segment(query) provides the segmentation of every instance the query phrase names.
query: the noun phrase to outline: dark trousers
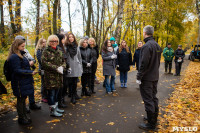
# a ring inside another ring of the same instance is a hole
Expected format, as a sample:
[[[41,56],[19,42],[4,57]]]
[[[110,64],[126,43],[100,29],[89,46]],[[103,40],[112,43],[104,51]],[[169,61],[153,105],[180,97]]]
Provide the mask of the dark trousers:
[[[17,108],[18,118],[26,119],[26,104],[25,103],[26,97],[17,97]]]
[[[91,89],[94,90],[94,84],[96,75],[95,77],[95,75],[97,68],[97,61],[96,63],[92,63],[92,67],[91,80]]]
[[[83,73],[81,77],[81,82],[83,90],[84,89],[86,89],[86,85],[88,85],[88,86],[91,91],[91,73]]]
[[[45,89],[44,82],[44,75],[41,75],[41,91],[42,99],[47,99],[48,95],[47,94],[47,90]]]
[[[48,104],[51,105],[55,105],[56,102],[58,102],[58,97],[57,99],[58,95],[59,89],[53,88],[51,89],[49,89],[48,92]]]
[[[176,67],[176,75],[180,75],[182,64],[182,62],[175,62],[175,67],[176,65],[175,69]]]
[[[68,79],[69,93],[74,94],[72,95],[76,94],[77,90],[76,91],[77,87],[77,83],[78,77],[69,77]]]
[[[172,61],[165,61],[165,72],[167,72],[168,66],[169,64],[169,73],[171,73],[172,65]]]
[[[27,97],[29,97],[29,104],[34,104],[35,102],[34,93],[33,93]]]
[[[67,92],[67,81],[65,73],[63,76],[63,88],[62,86],[59,90],[58,97],[58,101],[62,101],[64,98]]]
[[[142,84],[140,86],[140,91],[142,98],[144,102],[145,107],[145,111],[148,112],[154,113],[157,112],[159,107],[158,106],[158,98],[156,97],[157,91],[157,85],[158,81],[142,81]]]

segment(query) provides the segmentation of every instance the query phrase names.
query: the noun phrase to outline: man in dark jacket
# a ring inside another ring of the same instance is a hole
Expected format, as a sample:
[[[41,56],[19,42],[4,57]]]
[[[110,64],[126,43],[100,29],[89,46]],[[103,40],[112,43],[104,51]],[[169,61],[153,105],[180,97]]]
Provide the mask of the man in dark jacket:
[[[174,51],[171,47],[171,43],[168,43],[167,47],[163,50],[163,54],[165,61],[165,73],[167,73],[167,69],[169,64],[169,73],[167,74],[173,74],[171,72],[172,66],[172,62],[174,55]]]
[[[138,43],[138,49],[135,50],[133,62],[133,66],[134,68],[136,63],[136,70],[140,69],[139,68],[139,63],[140,51],[143,45],[143,43],[144,42],[140,41]]]
[[[152,26],[148,25],[144,27],[143,32],[144,40],[146,44],[141,48],[139,66],[139,70],[137,74],[137,79],[136,81],[139,85],[140,83],[140,92],[144,102],[145,106],[145,110],[147,113],[147,119],[148,123],[143,124],[139,125],[139,128],[146,130],[155,130],[157,121],[159,107],[158,109],[158,98],[156,97],[157,91],[157,85],[159,78],[159,71],[161,55],[162,51],[160,47],[153,37],[154,29]]]
[[[182,49],[182,46],[180,45],[178,45],[178,48],[175,52],[175,61],[174,59],[175,63],[176,73],[174,76],[180,76],[181,68],[183,61],[184,56],[185,58],[185,53]]]

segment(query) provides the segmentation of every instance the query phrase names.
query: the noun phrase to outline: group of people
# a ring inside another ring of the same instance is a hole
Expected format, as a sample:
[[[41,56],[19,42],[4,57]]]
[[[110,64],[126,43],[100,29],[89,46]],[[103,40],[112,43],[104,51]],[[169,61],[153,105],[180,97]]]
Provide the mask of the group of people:
[[[70,32],[66,34],[62,34],[50,35],[47,40],[42,38],[38,41],[35,52],[39,65],[39,71],[35,71],[34,65],[36,62],[25,48],[25,38],[22,36],[16,36],[14,41],[11,46],[9,55],[7,59],[10,65],[10,69],[12,72],[12,76],[11,83],[14,95],[17,97],[17,102],[18,122],[21,124],[31,124],[31,119],[26,116],[27,111],[25,101],[25,100],[29,95],[30,109],[41,109],[41,106],[35,104],[34,97],[34,86],[33,75],[39,73],[41,76],[41,88],[42,102],[48,102],[50,111],[50,115],[58,117],[62,116],[64,112],[63,108],[67,107],[64,100],[66,95],[71,98],[71,103],[75,104],[80,97],[77,93],[77,83],[80,76],[82,88],[81,96],[90,96],[95,93],[94,87],[95,75],[97,68],[97,61],[99,57],[99,49],[94,38],[82,37],[78,43],[76,38],[73,33]],[[138,71],[136,83],[140,84],[140,91],[145,105],[145,109],[147,113],[147,124],[141,124],[139,127],[143,129],[155,129],[159,110],[158,105],[158,100],[156,96],[157,92],[157,85],[159,77],[159,69],[162,50],[153,37],[154,28],[149,25],[143,28],[143,33],[145,44],[141,41],[138,42],[138,49],[136,49],[132,61],[132,56],[131,51],[125,40],[122,40],[120,45],[116,44],[115,37],[105,40],[101,53],[103,61],[103,74],[105,77],[104,85],[106,89],[107,94],[111,94],[116,91],[115,86],[116,69],[120,71],[120,77],[121,87],[126,88],[127,86],[128,72],[130,70],[130,66],[136,67]],[[171,66],[174,53],[170,43],[166,49],[165,47],[163,54],[165,58],[165,70],[167,73],[167,67],[169,63],[169,73],[171,73]],[[181,49],[181,45],[175,52],[176,76],[180,75],[180,71],[184,56],[184,53]]]
[[[165,61],[165,73],[167,73],[168,66],[169,66],[169,70],[168,74],[174,74],[171,72],[172,68],[172,62],[175,55],[174,63],[175,61],[175,68],[176,72],[175,72],[174,76],[180,76],[181,69],[184,57],[185,57],[185,53],[182,49],[182,45],[178,45],[178,49],[174,51],[171,47],[171,43],[168,43],[166,48],[163,50],[163,54]]]
[[[99,57],[99,50],[94,38],[85,37],[80,40],[79,45],[73,33],[64,34],[49,35],[47,41],[42,38],[38,41],[35,52],[39,65],[39,71],[35,70],[35,65],[36,61],[29,53],[27,49],[25,49],[25,38],[22,36],[16,36],[14,41],[11,46],[7,60],[9,63],[9,69],[11,72],[11,82],[13,93],[17,98],[17,102],[18,122],[21,124],[31,124],[31,119],[27,117],[27,113],[31,111],[26,108],[25,99],[29,96],[29,109],[41,109],[41,107],[35,103],[34,96],[34,84],[33,75],[39,73],[41,76],[41,90],[42,102],[48,102],[50,110],[50,115],[53,116],[60,117],[65,111],[59,108],[63,108],[68,107],[64,103],[64,99],[67,94],[71,99],[71,103],[75,104],[80,97],[77,93],[77,84],[79,77],[81,77],[82,91],[80,96],[90,96],[96,93],[94,89],[94,85],[96,76],[95,75],[97,68],[97,61]]]

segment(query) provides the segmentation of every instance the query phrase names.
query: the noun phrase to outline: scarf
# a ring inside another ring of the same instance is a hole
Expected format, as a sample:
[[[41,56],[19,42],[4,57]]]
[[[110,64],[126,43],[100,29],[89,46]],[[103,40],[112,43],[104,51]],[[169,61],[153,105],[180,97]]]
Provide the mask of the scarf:
[[[113,52],[113,47],[107,47],[107,51],[112,52]]]
[[[114,48],[118,46],[116,43],[111,45],[113,46],[112,47]]]
[[[58,48],[55,47],[51,47],[55,50]]]
[[[72,44],[68,44],[67,47],[67,51],[70,55],[71,58],[74,59],[74,57],[77,53],[77,46],[74,41]]]

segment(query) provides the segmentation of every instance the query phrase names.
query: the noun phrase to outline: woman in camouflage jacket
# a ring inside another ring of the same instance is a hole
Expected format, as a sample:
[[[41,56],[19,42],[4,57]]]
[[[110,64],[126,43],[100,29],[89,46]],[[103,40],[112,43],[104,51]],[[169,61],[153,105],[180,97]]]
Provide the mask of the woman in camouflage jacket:
[[[48,45],[46,49],[43,52],[43,54],[41,58],[42,64],[44,71],[44,83],[45,87],[48,91],[48,103],[50,107],[50,115],[53,116],[62,116],[63,110],[58,109],[58,101],[57,97],[59,90],[59,88],[61,88],[63,84],[63,70],[64,70],[66,66],[63,58],[62,53],[57,47],[59,40],[57,36],[56,35],[52,35],[48,37],[47,44]]]

